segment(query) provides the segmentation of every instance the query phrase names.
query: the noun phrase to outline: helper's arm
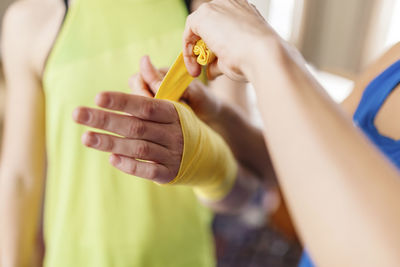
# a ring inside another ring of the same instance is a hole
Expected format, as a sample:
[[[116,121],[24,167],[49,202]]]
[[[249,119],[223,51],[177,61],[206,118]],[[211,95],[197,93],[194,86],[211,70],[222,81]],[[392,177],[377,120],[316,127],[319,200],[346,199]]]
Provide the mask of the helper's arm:
[[[9,10],[4,21],[2,51],[4,63],[7,89],[5,128],[1,159],[0,186],[0,266],[5,267],[27,266],[32,264],[33,258],[38,248],[40,238],[39,227],[44,185],[45,169],[45,142],[44,97],[39,78],[35,70],[32,47],[33,40],[37,37],[32,29],[36,24],[29,19],[34,17],[24,6],[25,2],[19,2]]]
[[[260,100],[260,108],[266,128],[265,134],[279,177],[280,182],[299,230],[313,257],[319,266],[398,266],[400,262],[398,251],[400,247],[400,234],[398,226],[400,222],[400,182],[398,172],[366,138],[325,94],[319,85],[307,71],[301,58],[295,53],[283,48],[280,43],[276,49],[277,54],[272,65],[253,58],[254,65],[247,74],[254,83]],[[270,58],[260,46],[261,58]],[[278,90],[266,90],[267,87],[280,89]],[[272,44],[267,42],[262,45],[267,47]]]
[[[354,127],[350,119],[324,92],[321,87],[306,69],[303,58],[292,48],[278,37],[268,25],[246,1],[216,1],[205,6],[189,18],[184,38],[184,54],[188,68],[194,76],[200,72],[190,52],[191,45],[196,39],[196,35],[203,39],[218,57],[218,65],[222,71],[234,78],[245,77],[255,85],[265,128],[264,135],[283,191],[302,238],[318,266],[400,266],[400,260],[400,207],[400,175],[396,169],[366,138],[359,130]]]

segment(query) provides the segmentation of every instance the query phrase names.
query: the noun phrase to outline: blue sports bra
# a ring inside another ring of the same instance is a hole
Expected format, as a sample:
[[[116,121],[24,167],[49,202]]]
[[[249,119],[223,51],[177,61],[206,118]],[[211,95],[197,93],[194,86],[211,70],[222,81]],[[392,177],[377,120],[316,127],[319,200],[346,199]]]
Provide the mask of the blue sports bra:
[[[399,60],[388,68],[371,82],[365,90],[363,96],[355,113],[353,118],[354,122],[385,155],[400,169],[400,140],[393,140],[393,139],[380,134],[374,124],[375,118],[383,104],[390,94],[400,83],[400,60]]]
[[[381,135],[377,129],[374,122],[377,114],[383,104],[390,94],[400,83],[400,60],[398,60],[374,79],[366,88],[356,111],[353,117],[353,121],[382,152],[400,169],[400,140],[394,140],[391,138]],[[304,253],[299,265],[299,267],[313,267],[313,264],[307,253]]]

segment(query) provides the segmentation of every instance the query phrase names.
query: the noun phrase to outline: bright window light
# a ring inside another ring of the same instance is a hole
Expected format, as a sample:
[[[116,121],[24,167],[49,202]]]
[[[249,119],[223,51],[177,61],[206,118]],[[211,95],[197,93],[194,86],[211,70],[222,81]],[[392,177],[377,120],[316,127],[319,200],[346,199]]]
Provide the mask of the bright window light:
[[[389,25],[389,29],[385,44],[387,48],[391,46],[400,41],[400,1],[396,0],[394,4],[394,6],[391,21]]]
[[[290,40],[292,34],[295,16],[295,12],[296,0],[270,0],[268,16],[268,20],[271,25],[280,35],[280,36],[286,40]]]

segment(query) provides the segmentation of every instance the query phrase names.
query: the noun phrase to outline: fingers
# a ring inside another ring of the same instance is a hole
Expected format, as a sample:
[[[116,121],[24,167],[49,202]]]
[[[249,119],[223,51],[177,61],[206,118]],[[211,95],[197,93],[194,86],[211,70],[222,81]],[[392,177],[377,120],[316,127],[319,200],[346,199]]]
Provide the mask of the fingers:
[[[163,78],[166,74],[168,72],[168,68],[162,68],[158,70],[154,67],[150,60],[149,56],[143,56],[140,62],[140,72],[133,75],[129,80],[129,85],[132,90],[134,94],[153,98],[161,84]]]
[[[140,73],[137,73],[130,77],[129,82],[129,86],[131,89],[133,94],[138,95],[144,96],[145,97],[149,97],[153,98],[155,96],[154,95],[150,89],[144,81]]]
[[[81,107],[74,110],[73,117],[76,122],[91,127],[107,131],[129,138],[136,139],[140,139],[156,143],[168,147],[172,145],[177,139],[172,137],[173,128],[172,130],[173,124],[163,124],[161,125],[153,122],[141,120],[132,116],[118,114],[90,108]],[[172,127],[169,132],[168,127]]]
[[[178,115],[173,104],[167,101],[140,96],[115,92],[104,92],[96,95],[96,104],[101,107],[113,110],[120,111],[130,114],[140,119],[162,123],[170,123],[174,122],[178,120]]]
[[[187,17],[186,24],[183,36],[183,56],[186,67],[190,75],[194,77],[196,77],[200,75],[201,71],[201,66],[197,63],[197,59],[193,53],[193,48],[198,40],[200,39],[199,34],[197,33],[195,25],[196,25],[195,20],[197,19],[196,14],[192,14]]]
[[[128,174],[148,179],[162,184],[170,182],[176,176],[177,172],[173,173],[165,166],[160,164],[141,161],[127,157],[119,155],[112,154],[110,157],[110,162],[113,166],[122,171]]]
[[[147,56],[143,56],[140,62],[140,72],[144,82],[149,86],[154,95],[156,94],[161,84],[163,77],[161,73],[157,70],[151,62],[149,57]]]
[[[101,151],[114,153],[120,155],[137,159],[145,160],[149,160],[164,165],[168,165],[172,162],[180,162],[179,154],[174,155],[166,148],[160,145],[151,142],[140,140],[124,138],[113,136],[106,134],[97,133],[91,132],[86,132],[82,137],[82,143],[87,146]]]
[[[165,68],[160,68],[159,71],[163,77],[166,75],[169,69],[170,68],[163,67]]]
[[[211,63],[207,67],[207,77],[209,80],[213,80],[219,76],[223,74],[223,73],[220,69],[218,65],[218,59],[217,59]]]

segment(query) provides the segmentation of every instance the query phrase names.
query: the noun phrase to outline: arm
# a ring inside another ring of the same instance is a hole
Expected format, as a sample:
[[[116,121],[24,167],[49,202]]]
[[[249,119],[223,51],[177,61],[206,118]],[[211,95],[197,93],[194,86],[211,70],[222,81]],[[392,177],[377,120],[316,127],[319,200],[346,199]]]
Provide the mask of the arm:
[[[37,247],[41,206],[43,194],[45,166],[44,98],[39,79],[34,70],[30,49],[32,35],[29,28],[27,18],[28,14],[17,5],[8,10],[4,23],[2,51],[4,62],[7,90],[5,126],[0,177],[0,266],[5,267],[27,266],[31,264]]]
[[[301,60],[284,49],[278,53],[283,57],[275,60],[278,71],[273,72],[273,76],[264,77],[261,70],[270,68],[265,65],[256,63],[258,70],[254,70],[254,76],[249,73],[257,88],[257,93],[264,103],[260,107],[266,127],[265,134],[284,193],[301,234],[317,264],[321,266],[376,266],[380,264],[384,266],[397,266],[400,261],[397,251],[400,247],[398,224],[400,220],[400,210],[395,207],[400,200],[400,187],[398,174],[396,170],[351,123],[323,92],[319,86],[307,72],[303,64],[296,63]],[[281,90],[274,91],[263,90],[269,84]],[[285,105],[281,105],[277,99],[285,99]],[[352,249],[342,244],[350,244]],[[279,119],[272,115],[279,114]],[[333,250],[336,255],[332,257]]]
[[[218,68],[233,78],[246,78],[255,85],[265,128],[264,134],[282,188],[301,235],[316,262],[320,266],[399,266],[400,234],[398,225],[400,225],[400,186],[399,173],[360,132],[323,91],[320,86],[308,72],[301,56],[278,37],[268,25],[246,1],[214,1],[211,5],[205,6],[188,19],[184,40],[185,58],[189,71],[195,76],[199,71],[189,51],[192,43],[196,38],[202,38],[218,57]],[[238,26],[238,15],[242,18]],[[223,41],[221,32],[225,32]],[[251,45],[251,49],[245,49]]]
[[[155,138],[141,137],[138,139],[146,140],[151,150],[158,150],[158,152],[146,152],[152,154],[167,154],[177,155],[177,157],[159,158],[143,158],[150,155],[133,155],[123,151],[127,151],[136,150],[138,145],[133,141],[129,141],[130,136],[127,130],[135,119],[132,118],[132,122],[117,123],[123,119],[106,112],[107,119],[98,110],[88,109],[77,109],[74,114],[75,121],[93,127],[119,133],[128,138],[124,140],[124,144],[117,144],[121,141],[106,135],[99,135],[95,133],[90,133],[83,137],[83,143],[88,146],[100,150],[110,152],[128,157],[127,164],[137,164],[134,158],[148,159],[157,162],[160,169],[165,170],[164,165],[170,170],[169,174],[163,177],[161,171],[156,175],[159,177],[149,177],[146,173],[132,172],[127,172],[137,176],[149,179],[162,179],[157,181],[163,183],[175,182],[178,179],[174,179],[180,171],[181,160],[184,161],[180,156],[184,154],[182,151],[182,135],[181,124],[185,125],[185,121],[180,121],[175,111],[170,111],[171,107],[174,110],[172,103],[161,100],[149,98],[157,91],[163,75],[156,69],[152,65],[148,57],[144,57],[141,62],[141,73],[135,75],[130,81],[133,92],[137,95],[145,96],[146,98],[136,96],[118,95],[108,94],[108,96],[113,98],[114,105],[111,109],[119,106],[120,101],[124,102],[124,105],[133,105],[144,108],[147,105],[152,104],[158,106],[156,113],[162,114],[169,111],[171,120],[168,122],[169,126],[164,123],[159,123],[157,127],[158,135],[162,134],[167,140],[159,140]],[[238,212],[248,201],[257,187],[257,180],[248,178],[260,175],[249,169],[239,166],[238,177],[231,191],[236,193],[230,194],[220,201],[205,201],[203,202],[220,212]],[[206,122],[216,121],[220,110],[220,102],[215,100],[206,89],[204,85],[198,82],[194,82],[190,87],[184,97],[185,100],[200,117]],[[88,122],[81,121],[82,113],[88,111],[92,113],[92,119]],[[194,173],[185,177],[202,177],[204,166],[199,169],[199,173]],[[96,144],[90,141],[94,135],[99,137],[102,141]],[[100,94],[96,101],[102,108],[102,100],[105,96]],[[159,144],[162,142],[168,151],[163,152],[164,148],[158,146],[154,146],[154,143]],[[123,171],[127,171],[126,167],[112,164]],[[109,121],[107,129],[103,126],[102,121]],[[148,164],[142,168],[150,169],[155,166]],[[215,173],[216,169],[209,169],[209,174]],[[185,146],[193,137],[185,140]],[[190,128],[189,131],[193,131],[196,136],[196,130]],[[176,136],[172,139],[168,138],[169,135]],[[197,117],[190,120],[197,121]],[[179,105],[174,107],[181,109]],[[192,125],[195,129],[198,125]],[[109,145],[111,141],[114,145]],[[189,170],[190,174],[194,171]]]

